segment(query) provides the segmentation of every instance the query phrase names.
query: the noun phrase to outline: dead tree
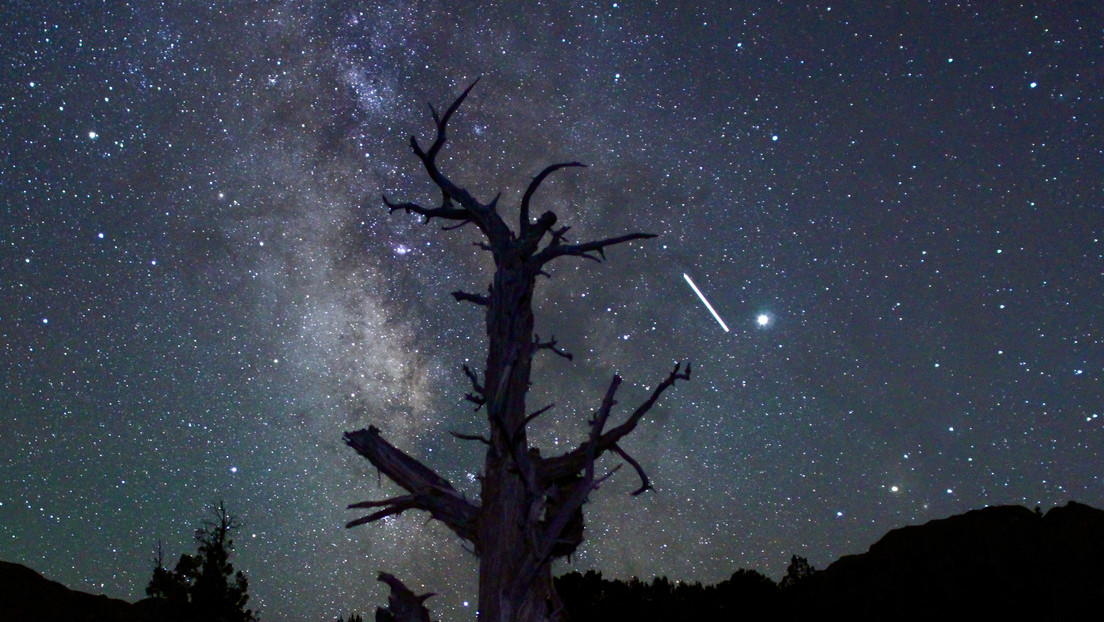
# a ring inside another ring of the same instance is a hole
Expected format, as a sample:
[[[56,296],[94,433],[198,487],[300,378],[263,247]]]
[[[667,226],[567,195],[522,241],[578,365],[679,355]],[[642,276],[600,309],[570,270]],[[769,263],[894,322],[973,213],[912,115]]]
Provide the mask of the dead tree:
[[[690,368],[677,365],[642,404],[616,427],[608,427],[621,378],[615,375],[589,422],[589,435],[578,447],[561,455],[544,457],[528,442],[527,427],[551,406],[529,412],[526,405],[532,358],[543,349],[571,359],[553,340],[543,341],[534,336],[533,294],[535,282],[551,261],[567,256],[602,262],[605,248],[656,236],[637,232],[585,243],[568,243],[568,226],[557,226],[557,215],[547,210],[534,220],[530,216],[530,202],[543,181],[558,169],[584,166],[576,161],[549,165],[531,180],[520,201],[517,230],[511,228],[498,210],[498,197],[483,204],[439,169],[437,159],[446,142],[446,126],[476,83],[472,83],[441,115],[430,105],[437,132],[427,150],[412,136],[409,145],[442,195],[437,207],[382,199],[391,212],[401,211],[446,222],[445,230],[474,224],[484,236],[480,246],[492,254],[495,264],[493,280],[486,293],[453,292],[454,299],[484,307],[489,345],[484,373],[463,367],[473,389],[465,397],[485,411],[489,428],[485,435],[452,434],[487,446],[478,504],[470,501],[431,469],[384,440],[375,426],[344,434],[345,441],[408,494],[384,500],[357,503],[348,507],[375,511],[346,525],[352,527],[411,510],[425,510],[470,544],[479,561],[479,621],[502,622],[558,620],[560,611],[551,576],[552,561],[572,553],[583,540],[583,506],[591,492],[619,466],[604,474],[596,473],[596,460],[611,451],[633,467],[642,481],[634,495],[651,488],[645,470],[620,445],[667,389],[680,379],[689,379]]]

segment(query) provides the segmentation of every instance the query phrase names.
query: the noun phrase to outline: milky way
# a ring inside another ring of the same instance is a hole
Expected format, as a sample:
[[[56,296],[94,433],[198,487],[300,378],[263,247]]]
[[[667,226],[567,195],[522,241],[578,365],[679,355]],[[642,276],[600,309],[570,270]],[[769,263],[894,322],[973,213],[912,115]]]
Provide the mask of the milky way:
[[[427,102],[442,108],[476,77],[484,77],[455,118],[440,166],[478,197],[514,210],[530,177],[552,162],[578,160],[589,167],[556,172],[534,199],[536,210],[553,209],[579,241],[644,230],[660,237],[609,249],[607,264],[561,259],[538,285],[536,330],[576,356],[537,358],[530,404],[557,403],[532,432],[547,454],[578,442],[612,374],[625,376],[620,403],[631,408],[681,359],[694,362],[694,377],[668,393],[626,447],[645,466],[657,491],[635,498],[632,472],[617,473],[587,505],[587,540],[564,570],[598,568],[606,575],[716,582],[745,567],[779,577],[793,553],[819,567],[866,548],[889,529],[994,504],[1057,505],[1072,499],[1103,507],[1104,359],[1103,19],[1094,3],[887,8],[863,4],[685,9],[678,3],[330,3],[25,3],[5,9],[0,62],[0,194],[0,354],[0,559],[23,563],[72,588],[141,599],[159,539],[170,557],[194,550],[191,534],[218,498],[243,520],[234,560],[250,577],[251,602],[265,620],[319,620],[372,610],[386,598],[374,574],[383,569],[436,596],[430,603],[441,620],[474,619],[475,560],[449,531],[412,514],[345,531],[347,504],[397,492],[340,441],[342,432],[371,425],[475,497],[480,449],[447,433],[480,431],[484,416],[464,400],[463,364],[482,365],[484,321],[476,307],[456,303],[448,292],[484,290],[492,267],[473,230],[447,231],[385,208],[380,196],[431,203],[439,199],[406,142],[432,130]],[[700,283],[732,332],[721,331],[681,275]]]

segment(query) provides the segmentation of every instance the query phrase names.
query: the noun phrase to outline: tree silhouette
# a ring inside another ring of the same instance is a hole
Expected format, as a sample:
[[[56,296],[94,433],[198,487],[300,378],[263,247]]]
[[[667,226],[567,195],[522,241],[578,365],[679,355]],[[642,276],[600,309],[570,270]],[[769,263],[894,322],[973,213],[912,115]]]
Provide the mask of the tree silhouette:
[[[162,547],[159,541],[153,576],[145,589],[148,596],[162,598],[179,603],[188,603],[196,619],[213,622],[255,622],[258,618],[244,606],[248,600],[248,582],[243,572],[235,572],[229,558],[233,549],[232,531],[241,527],[240,521],[226,511],[223,501],[212,507],[213,520],[208,520],[195,534],[198,545],[197,555],[183,554],[172,572],[164,567]]]
[[[621,424],[607,430],[621,378],[615,374],[589,422],[589,436],[573,450],[547,458],[528,442],[527,427],[553,405],[530,411],[525,406],[533,357],[543,349],[570,359],[553,338],[544,342],[534,334],[533,295],[537,277],[548,275],[544,267],[563,256],[602,262],[606,248],[655,235],[632,233],[591,242],[569,243],[567,226],[557,226],[557,216],[549,210],[532,220],[529,205],[543,180],[560,169],[584,166],[576,161],[548,165],[532,179],[520,200],[517,229],[511,228],[498,210],[498,198],[482,203],[438,168],[437,157],[446,143],[446,125],[479,80],[475,80],[441,115],[430,105],[437,133],[427,150],[412,136],[409,145],[442,195],[438,207],[382,199],[391,212],[401,211],[447,222],[446,230],[473,224],[484,236],[478,245],[492,255],[496,267],[487,293],[452,292],[456,300],[485,308],[488,351],[484,372],[462,367],[473,389],[465,397],[486,413],[488,428],[486,434],[452,434],[486,446],[479,503],[470,501],[434,471],[386,441],[375,426],[344,434],[347,443],[408,494],[384,500],[356,503],[348,507],[376,510],[346,525],[352,527],[414,509],[426,511],[470,544],[479,561],[479,619],[483,622],[543,621],[560,619],[560,608],[551,577],[552,560],[571,554],[583,540],[583,506],[591,492],[617,469],[599,475],[594,464],[605,452],[612,452],[633,467],[642,481],[635,495],[651,488],[645,469],[619,445],[674,382],[689,378],[690,368],[678,365]]]
[[[591,570],[582,575],[576,571],[555,578],[556,587],[564,603],[567,622],[607,622],[611,620],[632,620],[636,622],[667,620],[729,620],[756,617],[777,616],[780,602],[778,588],[772,580],[755,571],[740,569],[731,578],[716,585],[704,586],[698,583],[673,583],[665,577],[655,578],[648,584],[634,577],[628,582],[603,578],[601,573]]]
[[[155,565],[152,577],[145,590],[147,595],[151,597],[164,599],[177,603],[186,603],[188,599],[188,582],[185,569],[193,566],[192,557],[185,554],[178,563],[176,569],[170,571],[165,567],[162,544],[159,540],[156,556],[154,560]]]
[[[788,589],[793,587],[808,577],[813,575],[816,571],[810,564],[806,558],[794,555],[792,555],[790,563],[787,568],[786,574],[781,580],[779,585],[784,589]]]

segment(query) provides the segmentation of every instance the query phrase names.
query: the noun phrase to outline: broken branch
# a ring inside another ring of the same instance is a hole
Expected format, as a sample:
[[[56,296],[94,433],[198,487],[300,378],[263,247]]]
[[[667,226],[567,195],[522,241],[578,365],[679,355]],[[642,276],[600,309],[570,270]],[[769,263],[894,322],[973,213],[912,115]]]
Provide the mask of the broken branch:
[[[469,379],[472,385],[474,393],[465,393],[465,399],[475,404],[477,410],[486,403],[485,390],[484,386],[480,383],[476,374],[472,369],[465,364],[462,367],[464,373]]]
[[[427,599],[435,595],[431,593],[416,595],[397,578],[387,572],[379,572],[378,580],[387,584],[390,589],[387,609],[377,608],[376,620],[388,619],[394,622],[430,622],[429,613],[424,604]]]
[[[568,360],[573,360],[573,355],[570,353],[556,347],[557,341],[554,336],[547,342],[541,342],[539,339],[539,335],[535,335],[535,349],[547,349]]]
[[[347,444],[368,460],[390,479],[411,494],[380,502],[365,502],[355,507],[375,507],[386,506],[384,510],[350,523],[349,527],[369,522],[410,509],[417,509],[429,512],[433,518],[440,520],[461,537],[470,541],[478,548],[476,525],[479,509],[460,495],[449,482],[415,459],[393,446],[382,438],[377,428],[370,426],[369,428],[345,433],[344,437]]]
[[[415,497],[408,495],[385,500],[377,501],[367,501],[349,505],[347,509],[362,509],[374,507],[384,507],[384,509],[361,518],[351,521],[346,524],[346,528],[350,528],[375,521],[391,515],[397,515],[408,509],[412,509],[417,507]]]
[[[482,306],[488,306],[490,303],[489,297],[481,294],[472,294],[458,290],[451,293],[456,301],[467,301]]]
[[[490,440],[485,437],[481,435],[477,435],[465,434],[454,431],[448,432],[453,436],[457,438],[462,440],[477,441],[484,443],[482,444],[490,445]]]

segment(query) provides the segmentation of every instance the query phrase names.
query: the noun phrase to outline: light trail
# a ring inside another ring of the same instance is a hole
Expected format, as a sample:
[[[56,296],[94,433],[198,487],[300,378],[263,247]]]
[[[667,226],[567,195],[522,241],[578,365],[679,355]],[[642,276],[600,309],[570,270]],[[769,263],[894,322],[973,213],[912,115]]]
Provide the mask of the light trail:
[[[683,277],[718,322],[725,332],[729,332],[729,328],[727,326],[703,294],[698,288],[687,274],[683,272]]]

